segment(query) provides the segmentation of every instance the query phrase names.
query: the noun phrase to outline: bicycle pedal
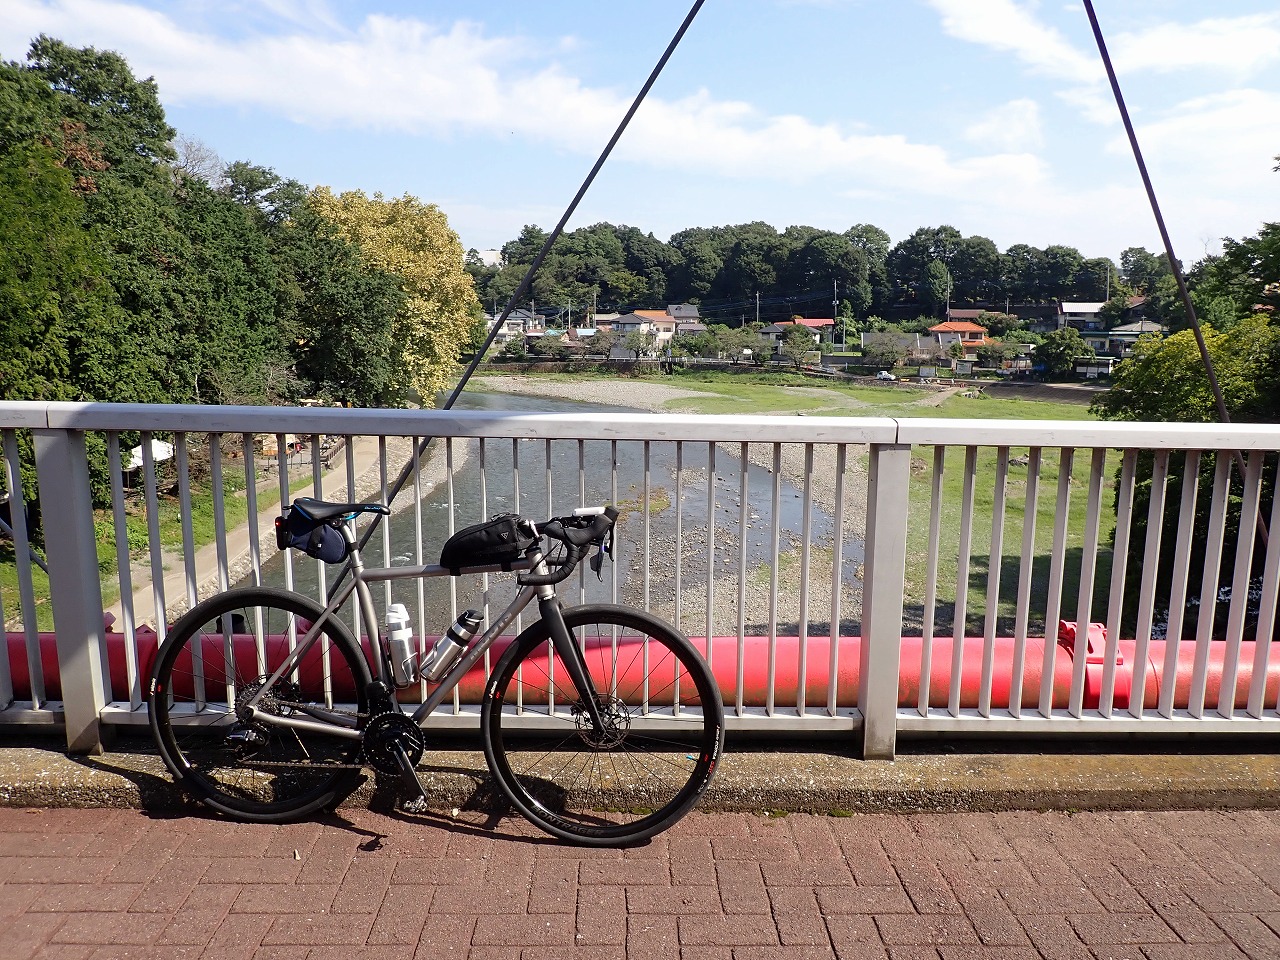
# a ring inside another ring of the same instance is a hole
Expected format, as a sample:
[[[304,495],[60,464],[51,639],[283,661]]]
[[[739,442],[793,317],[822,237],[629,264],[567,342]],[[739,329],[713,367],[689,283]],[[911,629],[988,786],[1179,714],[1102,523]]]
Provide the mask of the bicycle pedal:
[[[400,808],[403,812],[416,815],[424,815],[431,812],[425,796],[419,796],[408,799],[401,804]]]

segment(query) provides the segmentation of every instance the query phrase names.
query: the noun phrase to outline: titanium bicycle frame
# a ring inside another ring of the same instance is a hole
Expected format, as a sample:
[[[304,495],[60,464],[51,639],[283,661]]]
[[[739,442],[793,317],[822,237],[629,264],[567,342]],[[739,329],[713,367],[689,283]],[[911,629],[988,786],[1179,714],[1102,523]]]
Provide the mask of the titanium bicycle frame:
[[[372,626],[370,647],[377,666],[377,678],[393,689],[389,659],[383,649],[381,631],[375,611],[370,584],[407,579],[424,579],[452,575],[450,570],[439,565],[365,568],[352,528],[352,520],[339,526],[350,552],[351,578],[337,590],[325,609],[284,660],[245,704],[250,721],[358,740],[364,737],[354,718],[312,707],[305,708],[316,719],[309,720],[257,710],[257,705],[273,686],[297,665],[318,639],[322,629],[355,592],[364,620]],[[539,603],[539,616],[546,624],[554,647],[577,690],[585,694],[585,709],[597,734],[604,729],[596,693],[582,654],[567,629],[553,584],[520,586],[516,596],[441,679],[435,689],[410,717],[420,726],[509,625],[536,598]],[[532,556],[511,565],[509,570],[545,575],[551,572],[540,547]],[[467,573],[505,572],[500,564],[464,568]]]

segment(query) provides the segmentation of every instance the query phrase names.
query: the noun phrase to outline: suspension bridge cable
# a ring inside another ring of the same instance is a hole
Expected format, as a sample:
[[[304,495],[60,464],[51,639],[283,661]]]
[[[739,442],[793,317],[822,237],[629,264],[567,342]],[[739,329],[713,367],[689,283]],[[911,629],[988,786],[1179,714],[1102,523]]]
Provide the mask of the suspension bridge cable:
[[[1175,256],[1172,244],[1114,68],[1091,0],[1083,0],[1084,5],[1099,52],[1159,231],[1170,267],[1172,271],[1204,365],[1220,422],[1228,425],[1231,421],[1180,262]],[[1264,545],[1268,540],[1268,528],[1260,511],[1256,517],[1257,529]],[[1233,460],[1243,480],[1246,470],[1242,452],[1232,451]]]
[[[441,409],[449,410],[456,402],[507,319],[530,286],[537,271],[544,261],[582,199],[697,15],[706,0],[696,0],[608,142],[555,227],[550,233],[499,317],[495,321],[484,343],[478,349]],[[388,505],[394,500],[412,474],[415,457],[411,456],[405,463],[387,495]],[[359,541],[361,547],[367,544],[383,517],[375,514]],[[434,437],[423,437],[417,448],[418,458],[424,453]],[[349,569],[349,564],[340,572],[335,585],[340,584]]]

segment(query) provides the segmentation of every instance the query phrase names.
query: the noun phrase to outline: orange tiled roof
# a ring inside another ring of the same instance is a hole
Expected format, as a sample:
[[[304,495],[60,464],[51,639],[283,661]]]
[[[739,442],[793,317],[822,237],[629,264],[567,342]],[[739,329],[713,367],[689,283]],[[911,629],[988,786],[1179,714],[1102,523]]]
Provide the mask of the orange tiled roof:
[[[986,329],[980,325],[967,321],[946,321],[928,328],[930,333],[937,332],[981,332],[985,334]]]

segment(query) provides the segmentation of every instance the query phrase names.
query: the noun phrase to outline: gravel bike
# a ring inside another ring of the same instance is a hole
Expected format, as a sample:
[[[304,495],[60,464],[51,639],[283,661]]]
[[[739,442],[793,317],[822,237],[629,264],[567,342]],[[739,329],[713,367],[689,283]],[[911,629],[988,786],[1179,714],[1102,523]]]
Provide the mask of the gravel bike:
[[[610,552],[617,511],[611,506],[583,508],[539,524],[509,513],[458,532],[443,547],[440,565],[365,568],[356,538],[357,518],[390,512],[384,505],[299,499],[276,521],[277,542],[331,563],[349,561],[350,575],[323,606],[305,595],[268,587],[233,588],[198,604],[175,623],[157,653],[148,692],[151,729],[168,770],[192,796],[225,815],[249,821],[282,823],[333,806],[354,789],[366,767],[403,779],[414,795],[407,808],[425,811],[427,800],[415,768],[426,746],[422,723],[492,648],[501,653],[483,686],[480,721],[487,767],[508,801],[535,825],[562,840],[599,847],[637,842],[668,828],[694,805],[713,777],[724,739],[723,705],[717,684],[701,654],[677,629],[645,611],[611,603],[562,607],[554,589],[588,556],[595,572]],[[498,571],[517,571],[515,597],[482,633],[478,612],[468,611],[423,653],[398,604],[391,607],[387,631],[378,630],[370,583]],[[436,685],[412,714],[404,712],[394,689],[425,681]],[[503,633],[535,599],[539,618],[510,640]],[[356,633],[337,615],[353,594],[357,603]]]

